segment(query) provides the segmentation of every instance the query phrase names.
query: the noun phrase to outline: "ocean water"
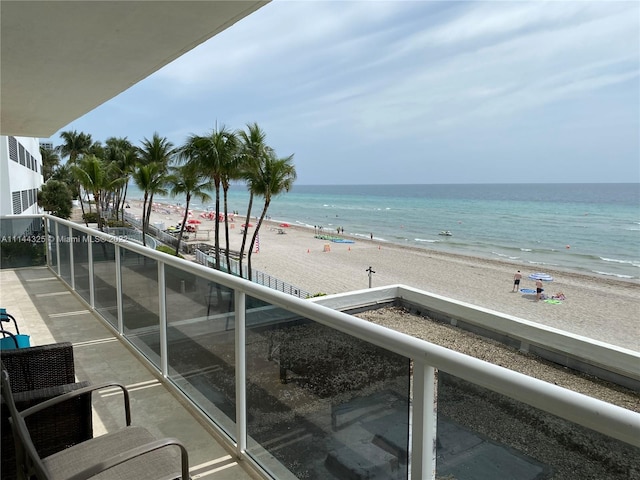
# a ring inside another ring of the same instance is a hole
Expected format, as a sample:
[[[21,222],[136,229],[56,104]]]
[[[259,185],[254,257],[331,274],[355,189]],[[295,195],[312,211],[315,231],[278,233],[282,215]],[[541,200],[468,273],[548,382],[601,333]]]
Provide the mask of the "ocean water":
[[[273,198],[268,214],[272,219],[307,226],[322,226],[325,231],[334,233],[339,226],[347,234],[368,239],[371,234],[379,241],[488,258],[508,260],[530,265],[534,271],[552,267],[579,272],[626,279],[640,279],[640,184],[482,184],[478,185],[385,185],[321,186],[295,185],[292,191]],[[231,188],[229,196],[229,210],[246,214],[248,195],[244,186],[236,185]],[[184,204],[184,198],[157,197],[153,200]],[[254,202],[253,216],[259,215],[262,207],[261,198]],[[142,198],[141,193],[134,187],[130,187],[128,198]],[[213,201],[204,205],[195,202],[193,208],[213,209]],[[453,235],[447,238],[438,234],[448,229]]]

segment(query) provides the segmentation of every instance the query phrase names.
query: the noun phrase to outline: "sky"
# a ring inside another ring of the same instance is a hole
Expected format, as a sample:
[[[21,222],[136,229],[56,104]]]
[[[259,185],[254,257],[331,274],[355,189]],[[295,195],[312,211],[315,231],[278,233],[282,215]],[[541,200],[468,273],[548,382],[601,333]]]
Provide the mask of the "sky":
[[[216,128],[242,129],[256,121],[279,157],[293,155],[298,185],[640,182],[640,1],[375,1],[274,1],[62,129],[88,133],[101,142],[111,136],[126,137],[137,145],[157,132],[179,147],[190,134],[204,135]],[[61,143],[59,132],[52,139],[55,145]]]

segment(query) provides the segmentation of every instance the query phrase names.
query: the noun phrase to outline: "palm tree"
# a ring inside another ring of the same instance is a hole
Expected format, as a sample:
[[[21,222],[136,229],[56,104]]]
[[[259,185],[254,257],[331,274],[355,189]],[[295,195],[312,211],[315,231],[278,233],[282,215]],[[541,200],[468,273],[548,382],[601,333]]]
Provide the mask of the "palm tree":
[[[164,194],[167,192],[163,187],[168,169],[170,163],[177,152],[173,144],[165,137],[161,137],[155,131],[151,140],[145,138],[142,142],[142,146],[138,148],[139,162],[144,165],[155,165],[152,181],[150,186],[148,202],[152,206],[154,194]],[[143,229],[148,227],[150,220],[151,208],[147,208],[146,214],[143,219]]]
[[[65,142],[57,148],[62,158],[68,157],[68,162],[71,166],[76,163],[78,157],[87,152],[93,143],[90,134],[74,131],[69,131],[61,132],[60,136]],[[72,187],[73,191],[78,195],[83,216],[85,215],[84,204],[82,198],[82,191],[77,181]]]
[[[136,150],[131,143],[126,137],[121,138],[111,137],[105,141],[105,158],[109,163],[112,175],[114,180],[118,177],[122,180],[115,186],[113,203],[117,221],[120,217],[120,211],[124,208],[129,180],[137,159]]]
[[[120,203],[123,189],[126,190],[127,184],[130,178],[130,173],[124,174],[118,162],[110,162],[105,164],[105,172],[104,193],[101,198],[102,202],[101,208],[102,208],[104,212],[112,206],[111,215],[113,215],[113,210],[115,210],[115,219],[119,221],[119,215]]]
[[[250,281],[252,276],[251,267],[251,260],[252,254],[260,228],[265,217],[269,206],[273,197],[283,192],[290,190],[297,176],[295,168],[292,163],[293,155],[284,158],[278,159],[273,151],[265,159],[256,175],[252,180],[251,184],[254,194],[264,197],[264,206],[260,217],[255,228],[248,253],[248,278]]]
[[[230,252],[229,248],[230,242],[228,206],[228,191],[230,187],[231,181],[236,180],[241,178],[242,171],[240,168],[240,160],[237,154],[238,145],[237,142],[237,137],[234,136],[235,142],[235,146],[229,146],[230,150],[232,150],[229,155],[223,159],[227,161],[221,167],[221,185],[223,193],[223,207],[225,234],[225,255],[228,272],[231,273]]]
[[[211,197],[207,192],[211,187],[211,183],[209,180],[203,181],[200,174],[197,163],[187,163],[183,166],[173,168],[174,175],[170,176],[167,181],[172,196],[183,194],[186,196],[186,203],[183,220],[181,226],[176,247],[176,255],[178,255],[180,244],[187,221],[189,206],[191,200],[194,196],[204,202],[210,201]]]
[[[191,162],[195,162],[200,170],[206,174],[212,181],[215,192],[215,217],[214,234],[215,268],[220,270],[219,236],[220,190],[223,180],[234,164],[237,151],[238,141],[236,135],[223,126],[220,130],[215,129],[207,136],[191,135],[181,150],[181,156]]]
[[[75,131],[69,131],[61,132],[60,136],[64,141],[64,143],[58,147],[59,153],[63,158],[68,157],[71,164],[75,163],[78,156],[87,152],[93,143],[90,134],[80,133],[74,130]]]
[[[60,157],[58,153],[55,149],[51,149],[40,146],[40,150],[42,159],[42,173],[44,182],[50,179],[56,169],[60,164]]]
[[[163,194],[167,192],[163,188],[164,178],[159,173],[158,164],[152,163],[147,165],[139,165],[137,169],[133,172],[133,179],[136,184],[143,192],[142,232],[142,237],[143,245],[146,246],[146,238],[145,234],[148,229],[148,225],[152,203],[153,193]]]
[[[75,177],[85,191],[92,193],[95,201],[98,221],[98,229],[103,230],[101,207],[101,198],[105,185],[105,169],[103,161],[94,155],[84,155],[80,161],[71,167]],[[86,218],[84,222],[88,225]]]
[[[247,125],[246,130],[237,132],[241,143],[238,167],[240,171],[240,177],[244,179],[247,183],[249,194],[249,199],[246,217],[245,221],[245,225],[249,225],[254,196],[254,191],[252,187],[252,183],[259,175],[260,167],[272,150],[266,143],[266,135],[260,128],[256,122]],[[239,271],[241,278],[243,275],[242,264],[248,232],[246,227],[243,232],[243,236],[239,256]]]

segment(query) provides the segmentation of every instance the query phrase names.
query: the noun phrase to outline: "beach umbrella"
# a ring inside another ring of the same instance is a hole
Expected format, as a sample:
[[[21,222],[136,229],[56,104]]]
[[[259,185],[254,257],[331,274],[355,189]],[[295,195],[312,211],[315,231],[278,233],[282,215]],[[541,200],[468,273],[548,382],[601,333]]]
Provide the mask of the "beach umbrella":
[[[290,227],[290,224],[286,223],[282,223],[278,226],[286,228]]]
[[[243,224],[240,226],[245,227],[252,227],[254,226],[250,223],[248,224]]]
[[[186,222],[189,224],[200,224],[201,222],[200,220],[196,219],[190,219]]]
[[[533,280],[552,281],[553,281],[553,277],[547,273],[537,272],[538,273],[533,273],[529,275],[529,278]]]

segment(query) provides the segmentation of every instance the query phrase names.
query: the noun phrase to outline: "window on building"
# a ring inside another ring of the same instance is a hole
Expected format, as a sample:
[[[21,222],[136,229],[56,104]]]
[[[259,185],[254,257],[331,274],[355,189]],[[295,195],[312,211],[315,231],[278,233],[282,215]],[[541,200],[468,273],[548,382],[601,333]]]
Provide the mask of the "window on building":
[[[18,148],[19,156],[19,163],[24,166],[26,165],[26,153],[24,148],[23,145],[19,144]]]
[[[18,162],[19,161],[18,156],[18,143],[15,137],[10,136],[9,138],[8,136],[9,144],[9,155],[10,159],[16,162]]]
[[[12,194],[13,214],[19,214],[22,212],[21,205],[21,193],[18,191],[12,192]]]

